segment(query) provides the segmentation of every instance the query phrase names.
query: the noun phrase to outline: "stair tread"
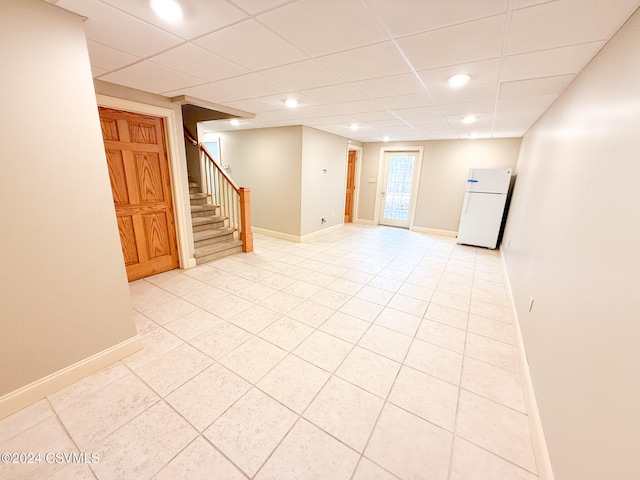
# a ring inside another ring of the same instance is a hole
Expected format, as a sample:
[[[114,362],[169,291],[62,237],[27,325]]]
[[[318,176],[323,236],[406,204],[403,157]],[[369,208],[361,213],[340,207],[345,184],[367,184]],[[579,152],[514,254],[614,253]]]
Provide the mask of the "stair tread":
[[[221,236],[232,234],[234,230],[228,227],[221,227],[219,228],[214,228],[193,233],[194,241],[200,241]]]
[[[207,194],[206,193],[196,192],[192,192],[194,193],[190,193],[190,199],[198,199],[207,198]]]
[[[196,217],[192,218],[192,225],[197,226],[204,225],[204,224],[220,222],[225,220],[225,217],[213,215],[214,216],[210,216]]]
[[[211,210],[212,211],[216,210],[217,206],[208,204],[204,204],[206,205],[191,205],[191,212],[199,212]]]
[[[196,247],[194,251],[194,255],[196,258],[205,256],[207,255],[242,246],[242,241],[235,239],[231,239],[233,240],[229,240],[213,244],[201,247]]]

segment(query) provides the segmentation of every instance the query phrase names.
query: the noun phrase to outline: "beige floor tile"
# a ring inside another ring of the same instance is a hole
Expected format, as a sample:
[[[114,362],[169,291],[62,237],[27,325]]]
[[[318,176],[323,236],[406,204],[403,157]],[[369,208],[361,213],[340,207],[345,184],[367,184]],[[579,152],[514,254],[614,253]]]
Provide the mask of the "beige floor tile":
[[[357,298],[350,298],[339,310],[342,312],[372,323],[382,310],[384,306],[369,301]]]
[[[323,369],[333,373],[353,347],[353,345],[338,338],[316,330],[293,351],[294,354]]]
[[[504,292],[500,292],[490,291],[486,290],[474,289],[471,299],[507,307],[509,306],[509,300],[508,295]]]
[[[218,323],[212,328],[202,333],[196,337],[190,340],[190,344],[216,360],[218,360],[241,344],[249,338],[251,334],[243,330],[228,322],[224,321]]]
[[[389,329],[373,324],[357,344],[362,347],[399,362],[402,362],[408,350],[411,343],[411,337]]]
[[[421,317],[413,315],[387,307],[379,314],[375,321],[375,325],[379,325],[411,337],[415,336],[421,321]]]
[[[55,414],[47,399],[43,399],[1,420],[0,421],[0,444],[21,433]]]
[[[259,333],[260,337],[289,352],[293,350],[309,336],[315,330],[311,327],[298,321],[285,316],[277,320]]]
[[[401,287],[403,283],[403,279],[395,279],[384,276],[385,271],[371,279],[368,283],[369,286],[373,287],[394,293]]]
[[[454,425],[457,407],[458,387],[432,376],[409,367],[403,366],[395,382],[389,397],[390,402],[440,427],[452,432]]]
[[[374,287],[371,284],[363,286],[355,295],[355,299],[356,298],[368,301],[378,305],[384,306],[390,301],[394,294],[393,291],[383,289]]]
[[[403,479],[440,480],[447,480],[452,440],[452,434],[406,411],[387,403],[385,406],[364,454],[369,459]]]
[[[537,472],[533,452],[527,415],[516,411],[473,393],[461,390],[459,400],[459,407],[455,434],[531,472]]]
[[[477,394],[491,399],[506,406],[510,407],[521,412],[526,413],[523,391],[520,382],[520,377],[519,373],[507,370],[482,361],[476,360],[467,356],[464,360],[461,387]]]
[[[89,397],[84,398],[57,412],[58,416],[78,447],[84,451],[91,445],[127,423],[159,400],[158,396],[141,380],[133,374],[129,373],[106,386]]]
[[[399,478],[375,464],[366,458],[362,456],[352,480],[396,480]]]
[[[433,303],[430,303],[423,318],[435,321],[464,330],[467,330],[468,312],[455,309]]]
[[[513,315],[511,309],[505,306],[484,302],[473,298],[470,305],[469,313],[473,314],[507,323],[513,324]]]
[[[468,330],[473,333],[494,339],[503,342],[515,345],[515,330],[514,325],[495,320],[471,314],[470,313],[469,318]]]
[[[516,350],[514,346],[509,344],[471,333],[467,333],[465,355],[509,370],[514,372],[518,372],[518,358],[516,354]]]
[[[200,309],[170,322],[163,326],[168,330],[185,341],[188,341],[224,322],[224,320],[206,311]]]
[[[368,350],[356,346],[349,354],[336,372],[336,375],[382,398],[386,398],[388,394],[400,368],[400,363]]]
[[[256,476],[256,480],[272,480],[317,479],[349,480],[354,472],[359,456],[356,452],[346,446],[303,419],[300,419]]]
[[[463,311],[468,311],[470,302],[470,296],[463,296],[450,293],[437,289],[434,293],[431,299],[432,303]]]
[[[304,417],[312,423],[353,448],[361,453],[364,448],[384,403],[382,399],[373,395],[362,389],[336,377],[332,377],[304,412]]]
[[[437,286],[436,291],[458,295],[458,296],[471,297],[472,290],[471,286],[455,283],[444,281],[440,281]]]
[[[275,321],[281,318],[281,314],[268,309],[259,305],[253,305],[240,314],[228,320],[235,325],[254,334],[259,332],[270,325]]]
[[[199,307],[203,307],[215,301],[220,299],[228,294],[228,293],[218,288],[208,285],[194,292],[192,292],[182,296],[181,298]]]
[[[255,283],[245,288],[243,288],[235,292],[235,296],[236,295],[252,302],[258,302],[278,292],[278,290],[269,286],[259,283]]]
[[[331,309],[334,310],[338,309],[346,303],[352,296],[342,292],[333,290],[328,288],[324,288],[317,293],[311,300],[313,302],[317,304],[322,305]]]
[[[465,347],[466,331],[438,322],[424,318],[416,334],[416,338],[426,341],[459,353],[463,353]]]
[[[253,476],[284,437],[295,422],[298,416],[285,407],[257,389],[252,389],[220,417],[204,432],[204,436],[210,440],[215,446],[241,469],[247,476]]]
[[[306,300],[318,293],[322,288],[321,286],[308,282],[305,276],[305,281],[299,280],[283,289],[282,291],[295,296]]]
[[[287,316],[315,328],[319,326],[327,320],[335,311],[335,309],[315,303],[315,297],[310,301],[304,301],[288,312]]]
[[[214,364],[170,394],[165,398],[177,411],[199,431],[203,431],[251,387],[249,383],[219,364]]]
[[[170,301],[143,311],[143,313],[157,323],[162,325],[194,311],[198,309],[197,306],[185,300],[178,298]]]
[[[184,343],[182,339],[179,338],[163,328],[158,328],[150,331],[140,337],[142,343],[143,349],[130,356],[126,357],[123,361],[129,368],[136,369],[141,367],[157,358],[172,349]]]
[[[276,399],[295,412],[301,414],[327,381],[331,374],[312,364],[293,355],[289,355],[257,383],[257,387]]]
[[[388,302],[387,307],[421,317],[424,315],[430,302],[421,300],[411,297],[399,294],[397,294]]]
[[[455,385],[459,384],[462,367],[462,355],[452,351],[418,339],[415,339],[406,357],[405,364],[423,372],[446,381]]]
[[[339,312],[335,312],[332,316],[319,327],[319,330],[337,337],[351,343],[357,343],[364,333],[370,326],[370,323],[352,316]]]
[[[366,284],[373,279],[375,275],[368,273],[355,270],[350,270],[345,272],[341,277],[347,280],[355,282],[362,284]]]
[[[407,296],[423,301],[429,302],[434,293],[434,289],[431,288],[409,283],[405,283],[398,289],[397,293],[403,295]]]
[[[302,303],[303,299],[300,298],[282,291],[280,291],[260,301],[260,305],[282,314],[286,314]]]
[[[538,480],[537,476],[522,469],[496,456],[485,450],[470,443],[459,437],[455,437],[454,444],[450,480],[494,480],[498,479],[521,480]]]
[[[197,432],[179,415],[162,400],[101,441],[94,444],[91,448],[100,453],[100,462],[91,465],[98,478],[149,478],[162,468],[197,436]]]
[[[266,341],[256,337],[252,337],[241,345],[221,358],[219,362],[233,372],[246,380],[250,383],[254,384],[287,355],[286,351]]]
[[[145,365],[136,371],[136,375],[140,378],[157,393],[161,396],[165,396],[196,375],[212,364],[213,360],[208,356],[189,345],[184,344],[167,352],[160,357]]]
[[[250,301],[245,299],[234,294],[230,294],[215,301],[203,307],[207,311],[219,317],[227,320],[236,316],[254,304]]]
[[[145,315],[134,310],[134,321],[136,325],[136,331],[139,336],[143,335],[154,329],[158,328],[159,326],[158,324],[147,317]]]

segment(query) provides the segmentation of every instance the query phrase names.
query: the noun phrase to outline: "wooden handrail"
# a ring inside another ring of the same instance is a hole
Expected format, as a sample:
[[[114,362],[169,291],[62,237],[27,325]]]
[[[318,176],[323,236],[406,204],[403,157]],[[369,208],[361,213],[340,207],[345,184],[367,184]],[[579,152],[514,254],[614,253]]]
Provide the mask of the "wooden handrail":
[[[239,195],[240,188],[226,173],[220,164],[216,160],[203,143],[196,140],[192,137],[189,131],[188,131],[185,126],[184,130],[185,138],[193,145],[198,147],[200,151],[204,152],[207,157],[217,166],[221,173],[224,177],[231,185]]]

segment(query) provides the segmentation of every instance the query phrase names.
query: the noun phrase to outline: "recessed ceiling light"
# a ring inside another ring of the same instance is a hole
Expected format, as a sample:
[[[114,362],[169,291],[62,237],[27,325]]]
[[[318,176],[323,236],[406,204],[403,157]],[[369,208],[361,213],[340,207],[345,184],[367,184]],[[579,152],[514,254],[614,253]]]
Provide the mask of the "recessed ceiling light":
[[[289,108],[295,108],[298,106],[298,102],[296,99],[290,98],[284,101],[285,105]]]
[[[383,142],[387,142],[390,141],[390,137],[389,136],[385,136],[384,138],[383,136]]]
[[[351,124],[350,127],[351,130],[354,131],[358,130],[359,128],[360,127],[356,124]]]
[[[469,138],[472,139],[476,139],[480,137],[481,136],[477,133],[473,133],[469,135]]]
[[[462,121],[464,122],[462,123],[469,124],[474,123],[477,119],[478,118],[473,115],[467,115]]]
[[[180,21],[183,16],[183,11],[181,5],[175,0],[151,0],[150,5],[155,14],[163,20],[174,23]]]
[[[467,74],[459,74],[451,76],[447,80],[448,84],[453,88],[457,88],[461,87],[465,85],[470,81],[471,75]]]
[[[234,118],[235,119],[231,119],[230,122],[231,125],[236,126],[240,125],[240,121],[239,120]]]

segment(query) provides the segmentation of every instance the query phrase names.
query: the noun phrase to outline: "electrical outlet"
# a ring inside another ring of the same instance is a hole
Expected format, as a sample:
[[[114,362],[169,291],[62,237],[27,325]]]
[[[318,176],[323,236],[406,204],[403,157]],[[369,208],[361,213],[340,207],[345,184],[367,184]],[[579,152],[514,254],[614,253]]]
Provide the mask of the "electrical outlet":
[[[531,295],[530,300],[528,311],[531,312],[534,304],[534,297],[532,296]]]

